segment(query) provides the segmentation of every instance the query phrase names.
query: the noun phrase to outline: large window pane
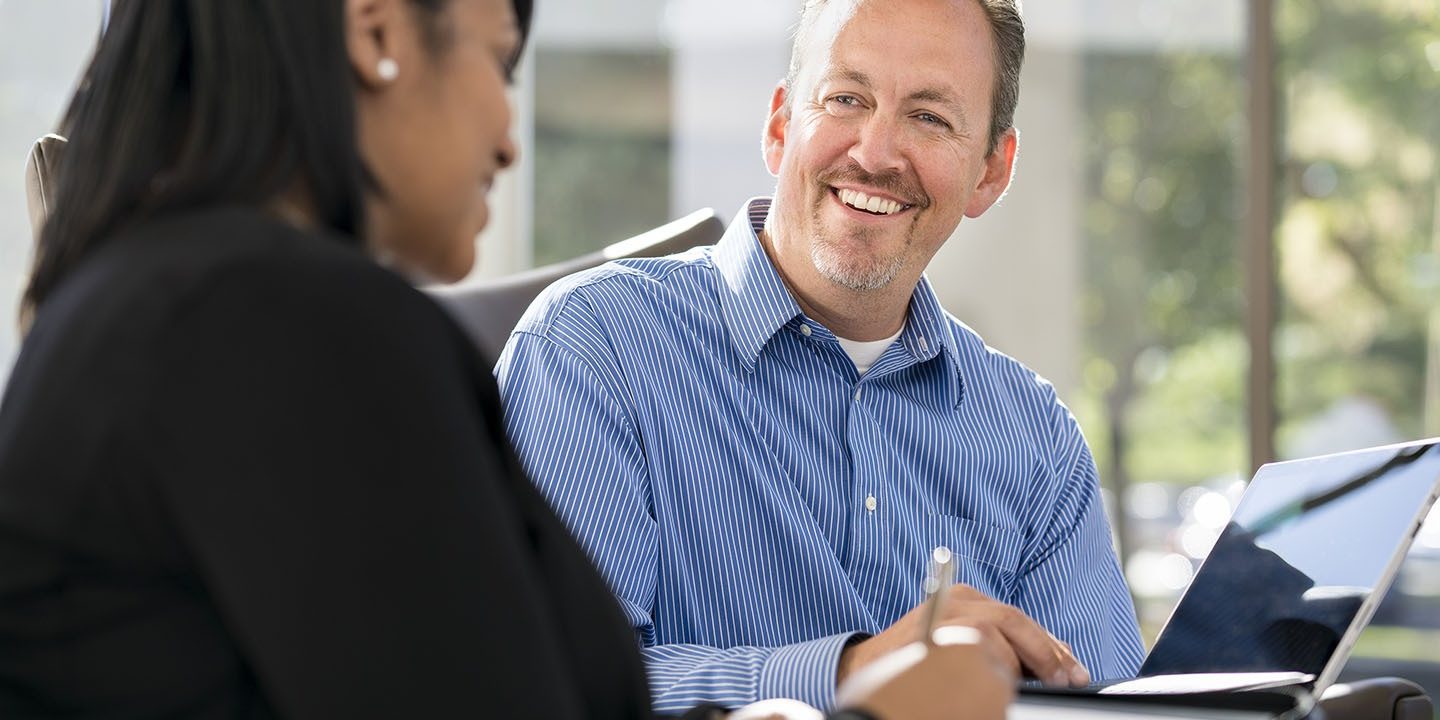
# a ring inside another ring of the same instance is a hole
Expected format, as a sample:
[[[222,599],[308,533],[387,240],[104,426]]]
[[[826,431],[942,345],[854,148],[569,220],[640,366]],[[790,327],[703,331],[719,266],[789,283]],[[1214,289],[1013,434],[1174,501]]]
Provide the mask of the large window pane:
[[[1241,190],[1245,87],[1243,75],[1244,3],[1233,0],[1221,3],[1171,3],[1163,14],[1150,2],[1091,2],[1086,22],[1092,29],[1083,48],[1080,99],[1082,124],[1075,129],[1083,138],[1083,211],[1078,221],[1083,242],[1082,328],[1084,341],[1077,409],[1105,481],[1120,501],[1112,511],[1145,636],[1151,642],[1198,563],[1204,558],[1242,488],[1246,456],[1244,371],[1247,356],[1237,255],[1244,198]]]
[[[572,258],[668,221],[671,156],[669,52],[664,48],[539,48],[535,54],[535,114],[534,263],[539,265]]]
[[[529,144],[521,149],[531,169],[528,207],[530,235],[527,264],[541,265],[575,257],[659,225],[672,218],[669,194],[672,170],[672,51],[662,33],[667,0],[552,0],[539,4],[527,74],[531,125],[519,133]]]
[[[1437,169],[1440,126],[1440,6],[1431,1],[1377,0],[1284,0],[1277,4],[1277,40],[1281,51],[1280,82],[1283,93],[1281,205],[1276,236],[1282,309],[1276,336],[1279,407],[1278,450],[1287,458],[1440,434],[1440,232]],[[1433,696],[1440,691],[1440,534],[1440,521],[1431,521],[1422,532],[1400,578],[1360,645],[1351,668],[1398,674],[1426,682]],[[1403,522],[1405,518],[1374,518],[1374,522]]]

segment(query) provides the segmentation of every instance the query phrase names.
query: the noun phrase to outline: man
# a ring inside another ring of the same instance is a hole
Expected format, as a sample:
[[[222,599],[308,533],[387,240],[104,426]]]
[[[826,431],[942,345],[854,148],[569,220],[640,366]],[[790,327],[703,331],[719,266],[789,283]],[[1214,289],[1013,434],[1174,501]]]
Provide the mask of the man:
[[[616,263],[564,280],[546,292],[520,323],[497,367],[517,448],[537,482],[608,578],[643,643],[658,709],[678,709],[706,700],[729,704],[785,695],[829,707],[837,682],[886,652],[921,637],[922,583],[931,549],[943,544],[955,552],[960,583],[948,598],[942,624],[975,626],[1011,650],[1011,666],[1058,685],[1134,674],[1142,655],[1132,607],[1113,550],[1092,460],[1078,426],[1047,382],[985,344],[941,308],[922,270],[964,217],[979,217],[1008,187],[1018,139],[1012,124],[1024,39],[1015,0],[809,0],[797,35],[789,75],[773,94],[762,153],[777,182],[775,198],[752,200],[716,246],[669,258]]]

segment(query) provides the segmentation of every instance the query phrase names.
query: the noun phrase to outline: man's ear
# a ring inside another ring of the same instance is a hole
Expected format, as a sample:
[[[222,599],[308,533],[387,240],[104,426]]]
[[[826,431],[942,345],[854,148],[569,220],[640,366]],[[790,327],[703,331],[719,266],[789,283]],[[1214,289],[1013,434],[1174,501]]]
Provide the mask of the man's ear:
[[[773,176],[778,176],[784,153],[786,134],[790,117],[787,89],[784,80],[775,86],[770,104],[770,113],[766,124],[762,145],[763,153],[767,168]]]
[[[390,84],[395,78],[394,71],[403,72],[415,59],[406,53],[400,40],[405,9],[398,0],[345,0],[346,44],[352,68],[362,87],[374,89]],[[385,69],[383,61],[389,61],[391,68]]]
[[[1014,164],[1018,147],[1018,131],[1012,126],[1004,132],[997,142],[995,148],[986,159],[983,171],[965,209],[965,215],[970,218],[977,218],[997,202],[1007,191],[1013,177]]]

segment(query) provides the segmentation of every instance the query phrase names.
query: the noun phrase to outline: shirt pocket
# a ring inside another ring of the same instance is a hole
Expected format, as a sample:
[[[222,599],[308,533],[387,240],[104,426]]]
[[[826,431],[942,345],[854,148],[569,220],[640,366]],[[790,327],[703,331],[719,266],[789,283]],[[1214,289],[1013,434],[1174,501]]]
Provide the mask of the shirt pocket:
[[[931,547],[942,545],[950,549],[955,558],[955,580],[974,587],[992,598],[1006,603],[1014,590],[1024,547],[1024,537],[1019,531],[980,522],[964,517],[940,514],[931,514],[926,517],[925,538]]]

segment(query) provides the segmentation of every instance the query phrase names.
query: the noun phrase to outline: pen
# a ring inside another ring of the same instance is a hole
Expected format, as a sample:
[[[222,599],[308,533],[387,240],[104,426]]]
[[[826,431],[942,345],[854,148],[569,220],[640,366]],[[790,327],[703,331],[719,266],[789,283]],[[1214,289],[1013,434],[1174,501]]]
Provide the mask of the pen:
[[[951,552],[946,546],[937,546],[931,553],[930,571],[924,582],[924,589],[926,594],[922,641],[928,646],[934,646],[934,633],[943,617],[943,604],[954,577],[953,557]]]

